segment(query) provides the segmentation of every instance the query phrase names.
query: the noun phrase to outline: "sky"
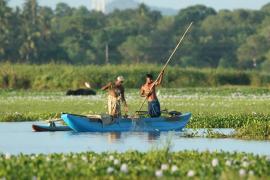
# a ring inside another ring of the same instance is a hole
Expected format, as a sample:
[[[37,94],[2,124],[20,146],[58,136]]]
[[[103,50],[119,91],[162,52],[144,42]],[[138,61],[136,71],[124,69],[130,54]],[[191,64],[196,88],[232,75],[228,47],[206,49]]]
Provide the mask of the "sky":
[[[163,7],[176,9],[180,9],[185,8],[192,5],[198,4],[202,4],[208,6],[209,6],[217,10],[224,9],[230,9],[230,10],[242,8],[247,9],[259,9],[264,5],[268,3],[270,3],[270,0],[137,0],[135,1],[143,2],[148,5],[158,7]],[[91,7],[91,1],[89,0],[38,0],[40,5],[44,5],[49,6],[54,8],[56,4],[60,2],[64,2],[70,5],[71,6],[78,7],[82,5],[83,5],[90,9]],[[19,6],[25,1],[23,0],[9,0],[9,4],[13,7]],[[109,1],[113,1],[111,0],[106,0]]]

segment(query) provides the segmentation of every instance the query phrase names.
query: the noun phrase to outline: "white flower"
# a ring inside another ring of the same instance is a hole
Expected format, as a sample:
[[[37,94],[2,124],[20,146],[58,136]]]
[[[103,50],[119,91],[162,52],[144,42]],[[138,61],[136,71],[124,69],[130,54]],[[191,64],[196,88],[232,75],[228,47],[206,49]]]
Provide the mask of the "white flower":
[[[128,168],[127,164],[122,164],[120,168],[120,171],[124,173],[127,173],[128,172]]]
[[[248,167],[249,165],[250,164],[246,161],[245,160],[242,164],[243,167]]]
[[[179,168],[175,165],[174,164],[171,168],[171,172],[173,173],[177,171],[178,169]]]
[[[114,160],[114,156],[112,155],[110,155],[109,158],[109,160],[112,160],[110,161]]]
[[[256,112],[252,112],[253,116],[254,115],[258,114]]]
[[[11,158],[11,154],[7,153],[5,155],[5,159],[10,159]]]
[[[161,166],[161,170],[168,170],[169,168],[168,164],[162,164]]]
[[[112,167],[108,167],[107,169],[107,173],[110,174],[114,171],[114,168]]]
[[[218,158],[217,160],[216,158],[212,160],[212,166],[215,167],[219,164]]]
[[[114,160],[114,165],[117,165],[121,162],[117,159]]]
[[[245,176],[246,175],[246,171],[244,169],[240,169],[239,172],[240,177],[241,176]]]
[[[33,175],[32,180],[37,180],[37,178],[38,177],[34,176]]]
[[[46,157],[46,161],[49,162],[51,160],[50,157]]]
[[[188,177],[193,177],[195,175],[195,171],[191,170],[189,170],[187,174]]]
[[[88,160],[86,156],[82,156],[81,158],[83,161],[87,161]]]
[[[242,159],[242,161],[247,161],[248,159],[247,155],[246,157],[245,155]]]
[[[71,163],[67,163],[67,167],[68,169],[72,169],[72,164]]]
[[[163,171],[161,170],[156,170],[155,175],[157,177],[162,177],[163,175]]]
[[[267,156],[266,159],[269,163],[270,161],[270,156]]]
[[[232,161],[231,160],[228,160],[224,163],[228,166],[231,166],[232,165]]]
[[[249,173],[250,176],[253,176],[254,175],[254,171],[250,170]]]
[[[31,156],[30,159],[33,160],[37,157],[35,156]]]

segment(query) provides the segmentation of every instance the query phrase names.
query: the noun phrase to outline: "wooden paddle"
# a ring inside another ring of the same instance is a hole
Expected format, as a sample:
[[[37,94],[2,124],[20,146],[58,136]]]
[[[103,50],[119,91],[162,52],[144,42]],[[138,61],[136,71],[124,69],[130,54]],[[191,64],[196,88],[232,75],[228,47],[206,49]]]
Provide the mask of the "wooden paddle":
[[[160,72],[157,78],[154,82],[150,88],[150,92],[148,93],[150,94],[153,88],[157,82],[164,71],[168,65],[176,51],[180,45],[187,33],[191,27],[193,23],[192,21],[182,36],[175,48],[172,53],[168,59],[166,63]],[[148,95],[147,95],[140,107],[138,111],[142,111],[141,110],[148,97]]]

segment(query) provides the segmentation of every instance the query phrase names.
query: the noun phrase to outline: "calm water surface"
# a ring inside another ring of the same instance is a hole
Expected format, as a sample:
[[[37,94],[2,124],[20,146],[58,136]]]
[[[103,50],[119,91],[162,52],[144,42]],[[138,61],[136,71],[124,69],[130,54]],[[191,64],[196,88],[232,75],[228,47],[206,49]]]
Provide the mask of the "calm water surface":
[[[234,151],[251,153],[265,155],[270,155],[270,141],[252,141],[232,139],[212,139],[200,137],[201,138],[189,138],[183,137],[183,132],[155,133],[155,134],[136,132],[114,133],[76,133],[71,131],[65,132],[32,132],[31,126],[34,122],[24,122],[20,123],[0,123],[0,152],[14,154],[22,153],[26,154],[37,153],[58,153],[94,151],[96,152],[113,151],[123,152],[129,150],[137,150],[145,152],[154,148],[161,147],[169,140],[172,142],[172,151],[187,150],[196,150],[203,151],[207,150],[212,151],[225,151],[234,152]],[[226,134],[233,132],[233,129],[219,129],[218,131]],[[203,134],[204,130],[200,130],[199,133]],[[34,124],[41,124],[40,121]],[[188,129],[187,129],[184,131],[193,131]]]

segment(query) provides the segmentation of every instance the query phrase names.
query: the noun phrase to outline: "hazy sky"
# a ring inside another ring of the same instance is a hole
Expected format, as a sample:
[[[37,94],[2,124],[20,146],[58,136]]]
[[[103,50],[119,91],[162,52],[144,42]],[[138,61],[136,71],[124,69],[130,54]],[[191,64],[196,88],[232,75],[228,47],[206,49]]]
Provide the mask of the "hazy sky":
[[[153,6],[163,7],[167,7],[177,9],[181,9],[191,5],[198,4],[202,4],[215,8],[216,10],[225,9],[235,9],[242,8],[255,9],[259,9],[264,5],[270,2],[270,0],[137,0],[135,1],[143,2],[146,4]],[[38,0],[40,5],[45,5],[53,7],[55,7],[56,4],[60,2],[64,2],[70,5],[71,6],[73,6],[77,7],[82,5],[87,6],[90,10],[91,6],[91,0]],[[25,1],[23,0],[9,0],[9,4],[14,7],[19,5],[19,6]],[[113,1],[111,0],[106,0],[109,1]]]

